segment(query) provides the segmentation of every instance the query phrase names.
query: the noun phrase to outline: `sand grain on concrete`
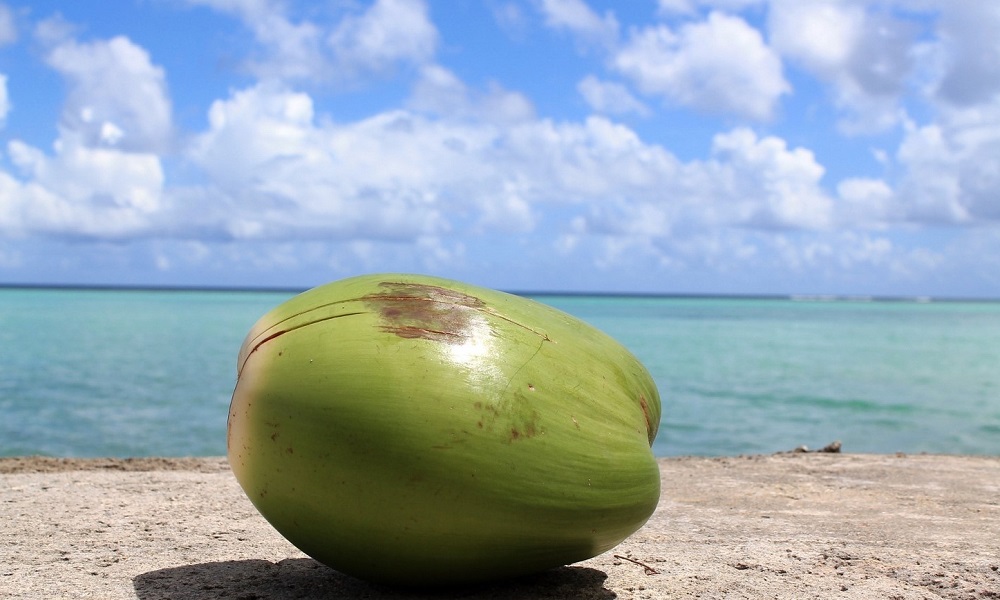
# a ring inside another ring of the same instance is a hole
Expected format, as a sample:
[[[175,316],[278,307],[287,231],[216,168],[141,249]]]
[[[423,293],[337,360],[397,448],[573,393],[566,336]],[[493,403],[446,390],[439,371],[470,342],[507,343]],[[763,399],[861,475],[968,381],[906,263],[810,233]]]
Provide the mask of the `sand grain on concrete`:
[[[502,599],[527,598],[782,598],[979,599],[1000,598],[1000,457],[787,454],[736,458],[684,458],[660,460],[663,490],[658,510],[645,527],[613,551],[584,562],[512,582],[437,592],[406,592],[360,582],[320,565],[302,554],[277,534],[247,501],[223,459],[0,459],[0,598],[276,599],[311,598],[417,599],[422,598]]]

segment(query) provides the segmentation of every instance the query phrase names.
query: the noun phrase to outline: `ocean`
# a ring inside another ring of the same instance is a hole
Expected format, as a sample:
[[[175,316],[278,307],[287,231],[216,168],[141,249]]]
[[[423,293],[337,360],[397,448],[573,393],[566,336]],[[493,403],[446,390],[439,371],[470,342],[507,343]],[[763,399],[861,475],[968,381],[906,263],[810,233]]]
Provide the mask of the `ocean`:
[[[616,338],[638,356],[654,376],[662,398],[663,416],[654,451],[659,456],[697,455],[710,456],[779,452],[805,445],[813,450],[839,440],[845,453],[897,453],[1000,454],[1000,302],[918,301],[865,301],[828,298],[717,298],[626,296],[535,295],[536,299],[583,319]],[[253,291],[68,289],[0,288],[0,456],[224,456],[227,409],[235,380],[236,354],[248,329],[264,312],[292,296],[293,292]]]

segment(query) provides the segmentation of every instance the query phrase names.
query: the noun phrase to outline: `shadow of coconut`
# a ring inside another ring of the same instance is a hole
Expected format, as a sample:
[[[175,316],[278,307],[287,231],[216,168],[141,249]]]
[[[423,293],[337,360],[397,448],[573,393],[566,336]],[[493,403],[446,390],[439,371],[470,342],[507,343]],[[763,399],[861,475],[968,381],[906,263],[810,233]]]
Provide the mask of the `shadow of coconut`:
[[[608,575],[602,571],[583,567],[562,567],[534,575],[496,584],[440,590],[408,590],[371,584],[342,574],[311,559],[285,559],[276,563],[264,560],[239,560],[193,564],[147,572],[134,577],[133,584],[139,600],[209,600],[224,599],[253,600],[363,599],[380,600],[461,599],[465,600],[550,599],[612,600],[617,594],[603,587]]]

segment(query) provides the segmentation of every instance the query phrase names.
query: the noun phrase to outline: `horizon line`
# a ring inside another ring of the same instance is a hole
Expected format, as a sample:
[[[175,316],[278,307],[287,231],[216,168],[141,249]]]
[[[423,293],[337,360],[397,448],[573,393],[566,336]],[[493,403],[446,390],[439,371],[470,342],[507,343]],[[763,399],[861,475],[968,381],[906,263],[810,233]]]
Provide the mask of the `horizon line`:
[[[547,290],[500,290],[517,296],[630,298],[780,300],[807,302],[916,302],[982,302],[989,303],[1000,302],[1000,297],[967,296],[904,295],[805,293],[737,293],[687,292]],[[0,282],[0,289],[85,291],[130,291],[256,293],[301,293],[318,286],[248,286],[125,284],[49,283],[26,283]]]

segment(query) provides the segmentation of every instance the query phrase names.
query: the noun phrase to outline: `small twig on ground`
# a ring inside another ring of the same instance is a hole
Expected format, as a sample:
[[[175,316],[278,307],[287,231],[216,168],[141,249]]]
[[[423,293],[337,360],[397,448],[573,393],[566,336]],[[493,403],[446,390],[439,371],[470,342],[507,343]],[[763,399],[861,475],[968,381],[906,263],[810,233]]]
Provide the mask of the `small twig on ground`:
[[[614,554],[614,558],[628,561],[637,565],[643,567],[644,571],[646,575],[651,575],[660,574],[660,571],[642,562],[632,558],[625,556]]]

